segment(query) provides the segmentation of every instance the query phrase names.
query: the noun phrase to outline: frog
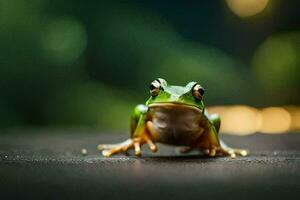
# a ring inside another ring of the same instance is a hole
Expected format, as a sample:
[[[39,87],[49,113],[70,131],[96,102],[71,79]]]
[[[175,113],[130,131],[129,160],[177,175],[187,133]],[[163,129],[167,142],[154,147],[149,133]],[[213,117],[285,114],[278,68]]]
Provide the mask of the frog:
[[[199,83],[194,81],[188,83],[184,86],[170,85],[164,78],[158,78],[151,82],[149,89],[150,93],[150,97],[145,104],[138,104],[133,110],[130,121],[130,138],[120,143],[112,144],[99,144],[98,148],[102,153],[103,156],[108,157],[120,153],[127,153],[128,149],[133,149],[136,156],[141,156],[141,146],[147,144],[152,152],[156,152],[158,149],[157,143],[182,147],[180,152],[184,154],[196,150],[200,151],[205,156],[211,157],[222,156],[229,156],[234,159],[237,156],[247,156],[249,152],[244,149],[232,148],[227,145],[219,138],[219,134],[221,123],[221,117],[217,114],[208,114],[207,110],[204,104],[204,96],[205,90]]]

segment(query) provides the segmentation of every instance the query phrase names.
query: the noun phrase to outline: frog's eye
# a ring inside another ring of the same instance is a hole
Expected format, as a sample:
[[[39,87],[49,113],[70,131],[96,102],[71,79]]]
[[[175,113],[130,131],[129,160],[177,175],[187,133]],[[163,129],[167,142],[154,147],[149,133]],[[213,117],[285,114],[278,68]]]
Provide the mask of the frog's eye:
[[[194,97],[198,100],[201,100],[204,94],[204,89],[201,85],[197,83],[197,84],[194,85],[192,93]]]
[[[160,86],[161,85],[159,81],[158,80],[154,80],[150,85],[150,92],[152,96],[157,96],[159,94]]]

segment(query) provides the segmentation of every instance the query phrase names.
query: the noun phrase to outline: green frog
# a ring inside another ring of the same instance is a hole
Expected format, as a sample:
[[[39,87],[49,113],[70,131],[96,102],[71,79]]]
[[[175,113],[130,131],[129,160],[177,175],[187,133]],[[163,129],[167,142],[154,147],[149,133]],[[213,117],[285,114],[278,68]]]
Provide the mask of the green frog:
[[[126,152],[133,147],[136,155],[141,156],[141,146],[147,144],[152,152],[157,152],[157,147],[156,143],[160,143],[173,145],[182,146],[181,152],[186,153],[192,150],[200,150],[206,155],[211,157],[220,156],[230,156],[234,158],[238,155],[245,156],[248,154],[247,150],[231,148],[219,139],[218,133],[220,128],[221,121],[219,115],[215,114],[210,115],[206,112],[203,98],[205,91],[203,87],[198,82],[190,82],[185,86],[179,86],[169,85],[166,80],[159,78],[150,83],[150,91],[151,97],[143,104],[137,105],[134,109],[131,116],[131,135],[130,139],[120,143],[114,144],[102,144],[98,145],[98,149],[102,151],[103,156],[108,157],[114,154]]]

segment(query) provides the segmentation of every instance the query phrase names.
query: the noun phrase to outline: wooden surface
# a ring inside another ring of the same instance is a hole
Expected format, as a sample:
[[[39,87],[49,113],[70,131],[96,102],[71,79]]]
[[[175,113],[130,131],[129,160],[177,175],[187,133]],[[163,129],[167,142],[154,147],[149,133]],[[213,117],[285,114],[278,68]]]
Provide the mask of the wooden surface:
[[[108,143],[119,142],[127,138],[127,133],[116,134],[112,133],[103,133],[87,131],[28,130],[26,131],[3,131],[0,135],[0,192],[2,199],[122,199],[221,199],[299,199],[300,195],[300,134],[293,133],[282,135],[267,135],[257,134],[245,137],[223,136],[225,141],[231,146],[248,148],[252,153],[247,157],[239,157],[235,159],[227,158],[207,158],[197,155],[197,151],[185,156],[178,154],[178,148],[160,145],[157,154],[150,153],[145,146],[142,157],[120,155],[109,158],[103,158],[96,149],[97,143]],[[81,148],[87,149],[87,155],[81,155]]]

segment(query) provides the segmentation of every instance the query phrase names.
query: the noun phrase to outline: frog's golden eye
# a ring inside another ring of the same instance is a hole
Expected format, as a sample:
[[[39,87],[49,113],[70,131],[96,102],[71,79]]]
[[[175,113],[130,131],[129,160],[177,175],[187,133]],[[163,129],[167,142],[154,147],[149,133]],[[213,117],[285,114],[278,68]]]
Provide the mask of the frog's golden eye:
[[[202,98],[204,94],[204,89],[201,85],[197,83],[197,84],[194,85],[192,93],[194,97],[198,100],[202,100]]]
[[[161,85],[159,81],[158,80],[154,80],[150,85],[150,92],[152,96],[157,96],[159,94],[160,86]]]

